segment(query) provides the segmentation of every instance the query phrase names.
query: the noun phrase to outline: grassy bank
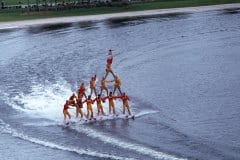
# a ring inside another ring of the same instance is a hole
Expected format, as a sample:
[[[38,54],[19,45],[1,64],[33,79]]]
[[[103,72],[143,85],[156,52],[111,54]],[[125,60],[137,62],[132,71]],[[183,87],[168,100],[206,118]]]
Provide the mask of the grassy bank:
[[[108,7],[88,8],[84,8],[68,10],[60,11],[35,12],[29,13],[31,14],[26,14],[26,10],[21,9],[13,10],[4,10],[0,11],[0,21],[9,21],[22,20],[33,19],[46,18],[55,17],[68,16],[91,15],[108,13],[112,13],[130,11],[150,10],[153,9],[173,8],[184,7],[196,6],[209,5],[221,4],[232,3],[240,3],[240,0],[210,0],[212,1],[206,0],[157,0],[153,2],[150,2],[130,4],[128,6],[120,7]],[[15,3],[15,0],[12,0],[11,3]]]
[[[5,5],[18,5],[20,1],[22,4],[27,4],[28,1],[26,0],[5,0]],[[29,0],[30,5],[31,4],[36,3],[36,0]]]

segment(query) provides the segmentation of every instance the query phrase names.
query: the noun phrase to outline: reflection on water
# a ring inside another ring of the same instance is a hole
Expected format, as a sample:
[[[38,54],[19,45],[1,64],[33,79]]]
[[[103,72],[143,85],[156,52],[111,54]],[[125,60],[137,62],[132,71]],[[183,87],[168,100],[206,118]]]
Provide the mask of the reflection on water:
[[[121,18],[113,18],[106,21],[106,25],[111,28],[115,28],[120,27],[127,25],[136,25],[144,23],[146,23],[146,19],[145,21],[143,17],[123,17]]]
[[[83,21],[85,22],[68,23],[51,24],[47,24],[38,26],[29,27],[27,30],[28,33],[34,34],[43,33],[41,32],[55,31],[60,30],[71,27],[81,28],[85,30],[87,30],[99,28],[97,25],[97,22],[93,21]]]
[[[127,17],[117,18],[113,18],[106,21],[105,22],[105,23],[108,27],[113,28],[125,26],[133,26],[149,22],[153,20],[156,21],[164,21],[176,19],[183,19],[188,17],[189,15],[189,13],[172,13],[168,14],[150,15],[145,16]],[[85,30],[87,30],[99,28],[96,21],[83,21],[85,22],[68,23],[48,24],[37,26],[33,26],[28,28],[27,31],[28,33],[35,34],[46,32],[50,31],[59,30],[70,27],[79,27]],[[2,29],[4,30],[0,30],[0,34],[3,33],[11,32],[12,31],[16,31],[13,29]]]
[[[227,9],[223,10],[223,13],[226,14],[239,14],[240,12],[240,8],[236,8],[232,9]]]
[[[189,13],[170,13],[168,14],[150,15],[142,16],[128,17],[116,18],[112,18],[106,21],[107,26],[109,26],[111,28],[121,27],[126,25],[128,26],[137,25],[141,24],[146,23],[152,20],[157,20],[155,19],[162,21],[177,19],[183,19],[188,17],[189,15]]]
[[[28,30],[29,33],[37,34],[38,33],[45,32],[49,31],[62,29],[64,28],[71,27],[72,25],[72,23],[61,23],[57,24],[49,24],[43,25],[36,27],[37,26],[33,27],[29,27]]]
[[[100,27],[97,26],[97,22],[93,21],[85,21],[83,22],[74,23],[76,24],[73,26],[76,26],[86,30],[95,29]]]
[[[20,29],[12,28],[9,28],[5,29],[0,29],[0,34],[4,34],[12,32],[19,30]]]

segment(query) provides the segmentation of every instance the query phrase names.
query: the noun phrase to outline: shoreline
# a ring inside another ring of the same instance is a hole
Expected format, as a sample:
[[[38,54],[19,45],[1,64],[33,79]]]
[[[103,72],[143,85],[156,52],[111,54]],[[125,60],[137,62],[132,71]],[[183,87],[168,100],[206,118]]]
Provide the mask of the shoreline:
[[[100,21],[110,19],[121,18],[125,18],[141,16],[150,16],[166,14],[179,13],[190,13],[208,11],[218,10],[229,9],[240,8],[240,3],[235,3],[231,4],[227,4],[213,5],[206,6],[190,7],[178,8],[160,9],[150,10],[138,11],[124,12],[118,13],[102,14],[96,15],[76,16],[63,17],[49,18],[30,20],[26,20],[9,22],[0,22],[0,30],[9,29],[23,28],[28,27],[42,25],[53,25],[55,24],[80,22],[89,21]]]

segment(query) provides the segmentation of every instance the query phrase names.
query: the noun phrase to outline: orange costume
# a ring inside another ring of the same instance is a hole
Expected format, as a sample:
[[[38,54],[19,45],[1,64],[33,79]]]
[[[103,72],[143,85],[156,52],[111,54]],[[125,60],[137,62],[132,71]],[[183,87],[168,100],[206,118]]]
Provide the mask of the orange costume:
[[[105,101],[105,99],[108,99],[109,101],[109,113],[110,115],[112,110],[114,115],[115,113],[115,107],[113,99],[117,98],[117,97],[112,95],[112,92],[110,92],[110,94],[102,99]]]
[[[66,103],[65,103],[63,108],[64,122],[66,119],[68,115],[69,119],[71,119],[71,116],[68,111],[69,107],[69,103],[67,100]]]
[[[117,76],[115,76],[114,83],[114,88],[113,95],[115,92],[117,88],[122,96],[121,87],[120,89],[121,83],[121,81],[119,77]]]
[[[83,106],[82,100],[80,97],[78,100],[77,98],[76,109],[76,119],[78,116],[80,112],[81,118],[83,118],[83,114],[82,110]]]
[[[104,77],[103,77],[101,81],[101,83],[100,90],[101,88],[100,95],[101,95],[103,90],[106,90],[108,96],[108,90],[106,86],[106,82],[107,82]]]
[[[105,114],[103,110],[103,107],[101,103],[102,100],[99,94],[98,97],[97,97],[92,101],[95,102],[96,100],[97,104],[98,114],[99,115],[100,111],[102,115],[106,115]]]
[[[112,51],[111,48],[108,53],[107,63],[110,64],[112,64],[113,60]]]
[[[86,99],[87,97],[85,93],[85,91],[86,91],[84,82],[83,81],[79,89],[78,90],[78,97],[81,98],[84,96]]]
[[[108,76],[109,72],[113,75],[114,78],[115,76],[112,70],[111,65],[113,60],[112,51],[110,48],[108,55],[110,56],[107,58],[106,71],[105,78]]]
[[[121,98],[123,102],[123,114],[125,114],[125,108],[127,108],[129,116],[130,115],[131,115],[130,109],[128,101],[130,100],[128,96],[124,93],[123,92],[122,96],[119,96],[119,98]]]
[[[87,105],[87,118],[90,119],[93,118],[93,111],[92,107],[93,101],[92,101],[90,96],[87,97],[89,98],[82,102],[85,103],[86,101]],[[90,118],[89,117],[90,114]]]
[[[97,95],[95,85],[96,79],[96,75],[94,75],[91,79],[90,83],[90,87],[91,91],[90,95],[92,95],[93,91],[96,97]]]
[[[74,92],[70,97],[68,102],[70,103],[68,104],[74,106],[75,105],[75,101],[77,98]]]

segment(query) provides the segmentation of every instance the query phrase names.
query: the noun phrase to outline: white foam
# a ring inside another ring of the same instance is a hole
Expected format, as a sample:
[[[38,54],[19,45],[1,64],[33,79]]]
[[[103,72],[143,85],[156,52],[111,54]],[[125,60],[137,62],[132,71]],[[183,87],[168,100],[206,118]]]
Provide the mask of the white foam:
[[[32,87],[29,94],[25,94],[21,93],[17,96],[10,99],[10,98],[5,99],[7,103],[13,107],[15,109],[23,112],[29,115],[29,116],[41,118],[46,118],[52,120],[58,120],[62,119],[62,111],[63,105],[65,101],[69,96],[72,92],[70,88],[72,87],[64,81],[60,81],[55,84],[51,84],[46,82],[43,86],[43,84],[36,85]]]
[[[129,158],[112,155],[103,153],[100,153],[92,150],[86,149],[82,149],[70,146],[66,146],[59,144],[58,144],[51,142],[42,140],[32,137],[30,137],[22,133],[20,133],[16,130],[11,128],[8,124],[4,123],[0,118],[0,132],[9,134],[15,137],[17,137],[21,139],[26,140],[33,143],[51,148],[56,149],[72,152],[74,152],[80,155],[86,155],[100,158],[104,158],[120,160],[124,160],[128,159],[131,160],[134,158]]]
[[[119,147],[122,148],[134,151],[144,155],[150,156],[157,159],[170,160],[184,160],[184,158],[179,158],[175,156],[169,154],[154,150],[145,146],[138,144],[130,143],[112,136],[106,133],[103,133],[95,130],[88,127],[78,127],[80,128],[75,128],[77,129],[89,136],[96,139],[103,141],[104,143],[108,143]]]
[[[143,110],[141,111],[135,115],[135,117],[139,117],[149,114],[154,114],[159,112],[160,111],[148,110]]]
[[[31,87],[30,93],[26,94],[20,93],[18,96],[12,97],[5,95],[5,102],[11,106],[15,109],[24,113],[31,117],[40,118],[44,118],[55,121],[56,122],[62,122],[63,118],[62,109],[63,111],[63,106],[66,100],[67,99],[71,96],[72,92],[70,84],[63,80],[61,80],[54,84],[52,84],[47,82],[43,85],[44,84],[39,84]],[[116,112],[121,114],[122,110],[122,101],[120,100],[116,100],[115,103]],[[76,121],[75,116],[75,107],[72,107],[69,111],[73,118],[73,119],[71,120]],[[103,105],[104,110],[108,115],[108,101],[106,101]],[[93,105],[93,109],[95,116],[97,112],[97,107],[95,102]],[[83,107],[83,112],[86,113],[86,104],[84,104]],[[89,94],[90,90],[91,89],[87,88],[87,94]]]

